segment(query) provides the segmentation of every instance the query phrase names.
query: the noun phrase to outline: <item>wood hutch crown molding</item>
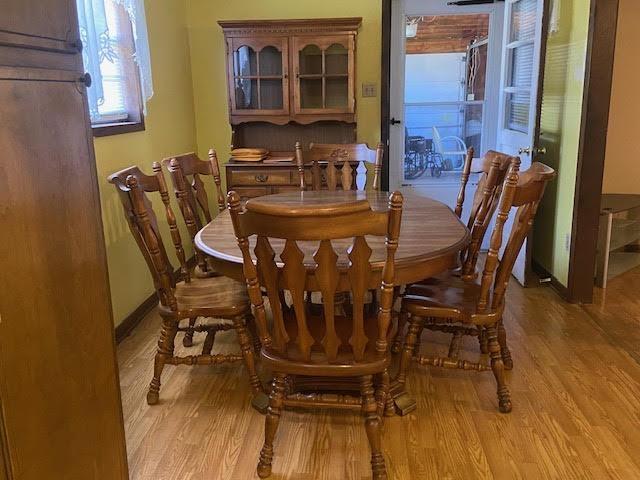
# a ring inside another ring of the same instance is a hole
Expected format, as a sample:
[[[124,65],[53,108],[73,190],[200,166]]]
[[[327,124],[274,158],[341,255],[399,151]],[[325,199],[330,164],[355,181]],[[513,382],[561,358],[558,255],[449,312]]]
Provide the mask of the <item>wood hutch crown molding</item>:
[[[218,22],[227,37],[243,36],[249,34],[276,34],[339,33],[347,33],[356,34],[362,22],[362,17],[349,17],[347,18],[328,18],[306,19],[250,20],[222,20]]]

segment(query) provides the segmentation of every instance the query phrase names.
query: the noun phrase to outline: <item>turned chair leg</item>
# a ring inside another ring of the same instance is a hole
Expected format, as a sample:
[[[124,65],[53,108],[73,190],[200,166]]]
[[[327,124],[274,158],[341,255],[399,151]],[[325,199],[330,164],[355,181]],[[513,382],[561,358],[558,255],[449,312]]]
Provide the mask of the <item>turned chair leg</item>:
[[[255,358],[250,336],[244,319],[242,316],[234,317],[233,321],[242,353],[245,365],[249,375],[249,379],[254,395],[262,393],[262,385],[256,371],[255,363]]]
[[[396,335],[393,343],[391,348],[391,352],[396,354],[401,352],[403,343],[404,333],[405,328],[408,321],[409,316],[408,312],[402,310],[398,316],[398,327]]]
[[[371,450],[371,461],[373,476],[373,480],[386,480],[387,476],[385,462],[381,447],[381,420],[378,414],[373,385],[372,375],[361,377],[360,383],[362,399],[362,412],[365,419],[365,427]]]
[[[193,346],[194,327],[197,319],[196,317],[189,319],[189,325],[188,329],[185,333],[183,340],[183,346],[185,347],[189,347]]]
[[[266,478],[271,475],[273,454],[273,442],[278,427],[283,405],[286,386],[286,376],[282,374],[276,373],[273,382],[272,390],[269,399],[269,404],[265,420],[265,437],[264,444],[260,453],[260,457],[257,469],[257,473],[260,478]]]
[[[507,344],[506,333],[502,319],[498,324],[497,330],[498,340],[501,350],[501,354],[505,369],[508,370],[513,370],[513,362],[510,351]]]
[[[252,314],[245,315],[245,322],[247,326],[250,333],[254,351],[255,355],[260,355],[262,345],[258,334],[254,318]]]
[[[487,354],[489,353],[488,342],[487,332],[486,328],[482,326],[478,326],[478,339],[480,348],[480,352],[483,354]]]
[[[448,358],[458,358],[460,350],[463,338],[463,334],[459,332],[455,332],[452,336],[450,343],[448,354]]]
[[[213,349],[215,339],[217,332],[215,329],[210,329],[212,330],[208,330],[205,339],[203,343],[202,354],[205,355],[210,355]]]
[[[415,347],[417,342],[418,334],[421,331],[424,320],[420,317],[416,316],[409,316],[409,325],[406,337],[405,337],[403,349],[401,356],[397,378],[398,383],[403,384],[406,382],[406,375],[415,352]]]
[[[507,413],[511,412],[512,408],[510,393],[505,379],[504,366],[502,358],[500,345],[498,341],[497,332],[497,325],[494,324],[486,328],[487,329],[488,345],[491,361],[491,367],[497,383],[497,393],[499,405],[499,409],[501,413]]]
[[[376,392],[377,409],[377,413],[381,418],[384,416],[393,416],[395,411],[393,399],[390,393],[390,376],[387,368],[381,373],[376,376],[376,383],[379,387]]]
[[[154,361],[154,372],[152,381],[151,381],[147,395],[147,404],[154,405],[158,403],[161,383],[161,375],[167,360],[173,356],[175,344],[175,340],[178,330],[178,320],[172,317],[164,317],[156,355]]]

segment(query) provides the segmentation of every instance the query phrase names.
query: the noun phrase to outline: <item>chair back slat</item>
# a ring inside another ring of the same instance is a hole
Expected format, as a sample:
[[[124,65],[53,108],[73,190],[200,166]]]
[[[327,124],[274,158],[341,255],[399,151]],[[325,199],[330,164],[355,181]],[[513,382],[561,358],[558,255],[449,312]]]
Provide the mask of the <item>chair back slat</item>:
[[[505,154],[489,150],[485,156],[480,167],[481,175],[475,193],[468,223],[468,227],[471,233],[471,240],[467,248],[461,252],[462,278],[474,278],[479,254],[485,236],[499,202],[500,195],[506,174],[510,164],[516,158]]]
[[[211,170],[214,181],[218,207],[218,211],[221,212],[226,209],[225,196],[222,188],[221,181],[221,177],[219,163],[216,152],[213,148],[208,151],[208,157]]]
[[[380,142],[374,150],[369,148],[367,144],[311,144],[308,151],[304,155],[300,142],[296,142],[296,162],[298,167],[300,188],[305,190],[307,186],[304,176],[304,165],[306,160],[312,164],[312,190],[319,190],[323,187],[322,176],[323,170],[325,175],[326,188],[331,191],[335,191],[339,187],[343,190],[354,190],[358,188],[357,182],[358,170],[361,164],[373,164],[373,174],[370,188],[374,190],[380,190],[382,164],[384,153],[384,147]],[[327,165],[324,169],[320,166],[320,162]]]
[[[284,264],[282,271],[284,285],[289,291],[292,298],[297,326],[297,331],[296,342],[303,359],[308,361],[311,356],[311,348],[314,343],[314,339],[309,330],[307,323],[305,296],[306,270],[304,264],[304,254],[300,249],[295,240],[286,239],[284,250],[280,256]]]
[[[504,303],[504,298],[508,283],[516,260],[524,242],[532,227],[534,218],[548,182],[555,177],[555,171],[546,165],[536,162],[525,172],[519,173],[520,159],[516,157],[512,162],[504,182],[494,228],[492,233],[490,246],[485,263],[480,286],[480,293],[476,309],[478,313],[485,313],[501,309]],[[504,228],[512,208],[516,208],[516,213],[506,245],[501,258],[498,257],[503,243]]]
[[[283,356],[296,355],[291,360],[317,363],[358,362],[365,360],[365,352],[375,347],[375,352],[386,353],[393,298],[394,274],[393,265],[399,232],[402,202],[402,196],[398,193],[393,195],[393,205],[388,212],[372,211],[366,200],[325,205],[303,206],[277,205],[249,201],[243,210],[238,193],[229,192],[228,202],[236,236],[243,257],[244,271],[259,330],[265,349]],[[387,254],[383,279],[380,311],[377,319],[376,338],[367,338],[365,324],[365,296],[374,280],[370,262],[372,251],[366,240],[367,235],[387,236]],[[266,288],[275,321],[267,323],[260,286]],[[304,299],[314,291],[322,294],[322,315]],[[353,308],[337,308],[336,295],[349,293]],[[335,250],[332,240],[354,239],[349,249],[343,252]],[[293,310],[283,303],[283,291],[288,291],[293,305]],[[255,264],[250,253],[250,239],[255,238]],[[274,250],[281,250],[278,257]]]
[[[356,362],[362,360],[369,338],[366,336],[364,328],[364,317],[365,295],[367,291],[371,274],[371,266],[369,262],[372,253],[371,249],[363,236],[357,236],[349,250],[348,255],[350,262],[348,275],[351,286],[353,309],[353,320],[352,334],[349,339],[349,343],[352,347]]]
[[[313,257],[317,265],[315,272],[315,276],[319,286],[323,301],[325,322],[326,325],[325,334],[321,342],[325,350],[328,361],[333,362],[337,357],[338,350],[341,345],[341,341],[337,334],[335,324],[335,297],[337,290],[339,278],[339,273],[337,267],[338,256],[334,251],[330,240],[322,240],[318,249]]]
[[[289,339],[284,322],[282,305],[279,294],[279,278],[280,274],[275,262],[275,253],[269,242],[268,238],[263,236],[258,236],[256,243],[255,251],[260,282],[266,288],[270,304],[274,322],[273,329],[274,333],[273,338],[275,348],[279,351],[284,351]]]
[[[462,217],[463,205],[465,200],[466,192],[466,188],[470,175],[471,169],[474,153],[473,147],[469,147],[466,155],[464,164],[461,176],[461,184],[456,203],[455,214],[460,218]]]
[[[183,249],[181,238],[174,213],[170,203],[169,193],[164,175],[163,175],[161,166],[159,162],[153,162],[152,168],[158,180],[158,183],[161,199],[165,208],[165,213],[167,218],[171,236],[178,260],[180,264],[181,275],[187,282],[190,281],[184,248]],[[148,204],[146,208],[152,212],[153,210],[147,207],[151,204]]]

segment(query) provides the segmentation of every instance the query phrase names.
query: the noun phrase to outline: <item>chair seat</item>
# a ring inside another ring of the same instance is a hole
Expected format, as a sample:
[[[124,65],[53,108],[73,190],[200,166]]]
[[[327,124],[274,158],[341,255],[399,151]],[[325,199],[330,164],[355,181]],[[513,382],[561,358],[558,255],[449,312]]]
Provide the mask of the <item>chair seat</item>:
[[[285,355],[273,349],[263,349],[261,354],[263,361],[276,371],[288,374],[300,375],[339,376],[356,376],[380,373],[388,366],[390,359],[388,353],[380,358],[375,350],[375,340],[377,336],[377,314],[364,317],[364,328],[365,334],[369,340],[366,346],[362,359],[356,362],[353,358],[351,346],[348,342],[352,331],[352,319],[348,317],[335,315],[335,321],[336,333],[341,342],[336,359],[329,362],[324,353],[321,342],[324,337],[324,321],[321,315],[308,315],[307,320],[308,328],[315,342],[311,350],[311,358],[306,361],[295,340],[288,342]],[[294,312],[288,312],[283,315],[286,329],[291,340],[297,336],[297,325]],[[389,332],[393,330],[390,325]]]
[[[403,308],[411,314],[423,317],[446,319],[456,322],[479,324],[491,323],[497,316],[495,312],[480,314],[476,313],[478,300],[480,296],[480,285],[474,281],[464,281],[453,273],[448,273],[432,279],[430,283],[415,284],[410,287],[407,294],[403,299]]]
[[[176,284],[175,293],[179,312],[191,312],[200,316],[210,315],[231,316],[239,315],[251,311],[245,284],[223,276],[215,276],[213,277],[192,277],[189,283],[182,281]]]

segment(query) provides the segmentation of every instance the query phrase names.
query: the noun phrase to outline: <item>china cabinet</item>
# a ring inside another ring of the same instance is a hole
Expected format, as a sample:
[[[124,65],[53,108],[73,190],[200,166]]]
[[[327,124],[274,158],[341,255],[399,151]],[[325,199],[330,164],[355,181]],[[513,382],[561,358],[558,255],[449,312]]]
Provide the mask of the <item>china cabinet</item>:
[[[355,71],[356,37],[362,18],[332,18],[327,19],[227,21],[220,21],[226,40],[229,119],[232,129],[231,147],[264,148],[277,155],[293,157],[294,144],[299,141],[305,151],[310,143],[356,143],[356,84]],[[297,189],[297,171],[294,162],[277,164],[258,162],[248,164],[231,160],[225,165],[227,189],[234,189],[244,198],[248,198]]]
[[[333,19],[235,21],[219,21],[226,39],[227,55],[227,74],[230,121],[234,126],[245,122],[259,121],[282,125],[292,122],[307,124],[319,121],[339,121],[351,123],[355,122],[356,105],[355,98],[355,67],[356,35],[361,22],[361,18],[339,18]]]

